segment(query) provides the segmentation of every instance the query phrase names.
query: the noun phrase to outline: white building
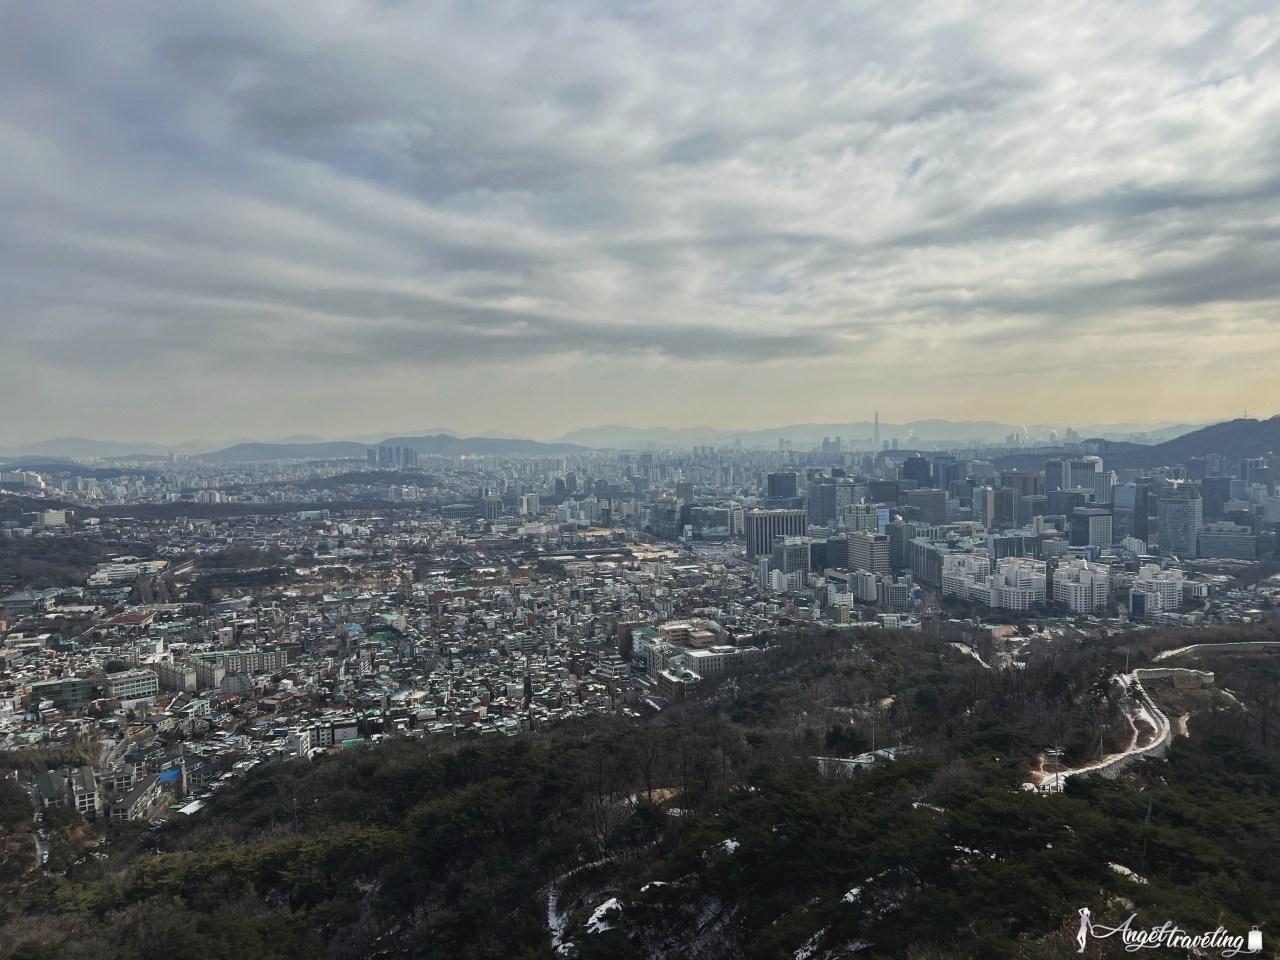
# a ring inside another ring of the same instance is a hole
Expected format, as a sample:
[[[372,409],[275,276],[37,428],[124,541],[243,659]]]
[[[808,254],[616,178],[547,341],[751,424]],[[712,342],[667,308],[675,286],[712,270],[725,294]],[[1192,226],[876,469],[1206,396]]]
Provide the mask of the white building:
[[[157,675],[149,670],[130,670],[107,675],[105,685],[107,695],[130,705],[151,701],[159,692],[159,681]]]
[[[775,569],[770,572],[769,589],[773,592],[797,592],[803,589],[806,577],[806,570],[797,570],[787,573]]]
[[[1110,571],[1108,567],[1079,559],[1072,559],[1061,563],[1055,571],[1053,578],[1053,599],[1075,613],[1092,613],[1106,607],[1111,595]]]
[[[1029,610],[1046,602],[1046,563],[1026,558],[1004,558],[999,561],[996,571],[988,579],[988,603],[993,608],[1017,610]]]
[[[1135,537],[1130,536],[1125,538],[1121,541],[1121,547],[1125,550],[1140,556],[1148,553],[1149,549],[1148,544],[1144,541]]]
[[[841,518],[842,522],[850,534],[859,533],[878,533],[881,529],[877,504],[869,504],[864,501],[856,504],[850,504],[842,507]]]
[[[1140,569],[1131,591],[1131,611],[1135,616],[1148,617],[1158,614],[1176,612],[1181,605],[1184,588],[1184,576],[1183,571],[1176,569],[1161,570],[1157,565],[1145,565]]]
[[[943,556],[941,585],[944,596],[950,596],[965,600],[976,600],[987,603],[988,595],[988,586],[987,581],[991,573],[991,565],[989,557],[984,554],[949,554]]]
[[[868,571],[853,571],[849,577],[849,592],[861,602],[870,603],[877,602],[879,577]]]

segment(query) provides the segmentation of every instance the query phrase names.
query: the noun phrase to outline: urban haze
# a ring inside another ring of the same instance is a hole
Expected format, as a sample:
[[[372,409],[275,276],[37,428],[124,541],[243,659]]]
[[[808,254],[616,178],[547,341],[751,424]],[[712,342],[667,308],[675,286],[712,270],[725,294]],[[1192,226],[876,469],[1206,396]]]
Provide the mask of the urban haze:
[[[324,2],[71,4],[53,1],[0,7],[0,348],[6,391],[0,419],[0,960],[776,960],[1019,958],[1270,955],[1280,943],[1280,423],[1273,380],[1280,349],[1280,14],[1268,3],[974,3]]]
[[[1277,353],[1277,155],[1280,126],[1273,3],[975,4],[321,3],[254,3],[10,4],[0,15],[1,283],[6,381],[22,415],[6,419],[0,447],[68,436],[165,443],[313,435],[336,439],[440,425],[471,435],[495,430],[543,440],[602,424],[747,430],[800,422],[938,418],[1028,423],[1203,422],[1274,408],[1271,361]]]

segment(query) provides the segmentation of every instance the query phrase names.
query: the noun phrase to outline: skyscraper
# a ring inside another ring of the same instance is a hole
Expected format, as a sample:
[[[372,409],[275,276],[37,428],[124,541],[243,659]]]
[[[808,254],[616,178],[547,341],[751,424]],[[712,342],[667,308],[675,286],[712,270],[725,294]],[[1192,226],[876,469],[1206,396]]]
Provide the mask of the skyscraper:
[[[1092,507],[1075,507],[1070,517],[1070,542],[1072,546],[1083,546],[1106,547],[1111,545],[1113,538],[1113,524],[1110,510]]]
[[[915,481],[917,486],[923,488],[930,484],[932,477],[932,465],[928,459],[919,455],[914,455],[903,461],[900,470],[901,479]]]
[[[848,540],[848,566],[850,570],[865,570],[883,576],[888,576],[892,573],[891,562],[891,546],[889,537],[884,534],[872,533],[849,534]]]
[[[652,531],[655,536],[664,539],[674,539],[680,535],[680,501],[674,497],[664,497],[658,499],[655,503],[652,514]]]
[[[1063,477],[1065,487],[1076,489],[1094,489],[1096,484],[1096,477],[1103,472],[1103,460],[1096,456],[1086,456],[1066,461],[1066,471]]]
[[[874,424],[874,430],[873,441],[875,450],[879,450],[881,442],[879,414],[878,416],[878,410],[875,411]]]
[[[992,523],[1019,526],[1019,510],[1021,495],[1017,490],[1011,487],[1002,487],[995,491],[992,503],[993,513],[991,520],[987,525],[991,527]]]
[[[1210,476],[1201,481],[1204,519],[1220,520],[1225,512],[1225,504],[1232,499],[1232,477]]]
[[[1061,489],[1064,485],[1064,475],[1067,471],[1066,465],[1067,461],[1061,458],[1054,458],[1046,461],[1044,471],[1044,490],[1045,494]]]
[[[801,536],[805,534],[807,527],[806,511],[799,509],[779,509],[775,510],[752,510],[744,513],[747,553],[748,560],[772,554],[773,540],[775,536]]]
[[[798,496],[798,475],[794,472],[772,472],[767,475],[767,495],[769,499],[783,499],[794,498]]]
[[[1193,559],[1197,554],[1198,537],[1203,524],[1203,503],[1198,489],[1192,484],[1179,484],[1158,497],[1159,539],[1161,554]]]
[[[1089,503],[1093,495],[1092,489],[1069,489],[1061,488],[1047,493],[1047,507],[1050,515],[1059,515],[1070,516],[1075,508]]]
[[[1044,493],[1045,489],[1044,475],[1037,471],[1008,470],[1001,473],[1001,485],[1015,490],[1021,495],[1039,495]]]
[[[984,526],[991,528],[995,522],[995,490],[988,486],[978,486],[973,489],[972,500],[972,509],[974,516],[982,522]]]
[[[946,508],[947,495],[944,490],[933,488],[926,488],[907,491],[907,505],[918,508],[920,512],[920,517],[925,523],[934,524],[943,524],[947,523]]]

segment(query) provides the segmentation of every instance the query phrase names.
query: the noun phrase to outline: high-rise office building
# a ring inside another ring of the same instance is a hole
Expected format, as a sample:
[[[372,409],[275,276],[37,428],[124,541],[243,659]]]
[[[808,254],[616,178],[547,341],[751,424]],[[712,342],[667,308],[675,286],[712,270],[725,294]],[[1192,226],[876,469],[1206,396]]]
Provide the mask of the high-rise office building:
[[[842,478],[818,477],[809,487],[808,508],[810,524],[825,526],[840,518],[844,509],[855,502],[858,486],[851,481]]]
[[[1103,460],[1096,456],[1085,456],[1066,461],[1066,469],[1063,486],[1073,488],[1095,489],[1097,476],[1103,473]]]
[[[1023,495],[1018,506],[1018,526],[1025,526],[1031,523],[1034,518],[1046,516],[1050,513],[1048,506],[1048,497],[1042,494]]]
[[[861,533],[848,535],[848,566],[850,570],[865,570],[883,576],[888,576],[892,573],[890,540],[887,535],[876,533]]]
[[[1242,459],[1239,466],[1239,478],[1246,490],[1254,484],[1260,484],[1266,487],[1267,494],[1272,495],[1276,494],[1277,480],[1277,458],[1270,456]]]
[[[813,542],[809,537],[785,536],[776,536],[772,542],[771,569],[788,574],[800,571],[809,572],[812,568],[811,546]]]
[[[1047,493],[1047,509],[1049,515],[1064,515],[1069,517],[1075,508],[1090,503],[1093,495],[1092,489],[1077,488],[1077,489],[1060,488]]]
[[[1019,513],[1019,508],[1021,497],[1018,491],[1009,487],[1002,487],[994,492],[994,523],[1018,527],[1021,523]]]
[[[1100,504],[1110,504],[1113,500],[1113,493],[1118,479],[1115,471],[1102,471],[1094,474],[1092,482],[1093,502]]]
[[[1224,516],[1226,503],[1232,499],[1232,478],[1219,476],[1204,477],[1201,483],[1203,505],[1204,520],[1218,520]]]
[[[772,472],[767,475],[767,495],[769,499],[786,499],[798,497],[798,475],[794,472]]]
[[[934,459],[933,466],[932,486],[945,490],[949,490],[952,484],[962,481],[967,473],[968,462],[949,456],[939,456]]]
[[[1199,534],[1203,526],[1203,502],[1198,489],[1192,484],[1178,484],[1163,492],[1158,498],[1159,543],[1162,554],[1194,559],[1197,554]]]
[[[674,539],[680,536],[681,532],[680,521],[681,515],[679,499],[673,497],[662,497],[655,502],[652,514],[652,531],[655,536],[664,539]]]
[[[818,477],[810,485],[808,489],[808,517],[811,524],[822,526],[827,524],[837,516],[837,492],[835,479],[828,477]]]
[[[1033,558],[1037,556],[1040,540],[1036,535],[1018,531],[1006,531],[1008,532],[988,534],[986,541],[987,555],[993,563],[1000,559],[1011,557],[1022,557]]]
[[[1109,547],[1113,541],[1113,533],[1112,516],[1110,510],[1093,507],[1075,507],[1070,517],[1070,545],[1077,546]]]
[[[1150,543],[1152,530],[1151,518],[1154,499],[1151,495],[1151,484],[1139,481],[1134,484],[1134,503],[1131,534],[1134,538]]]
[[[891,554],[891,565],[895,571],[903,569],[907,566],[909,545],[917,533],[917,523],[897,519],[889,521],[885,526],[884,531],[890,540]]]
[[[871,480],[868,484],[869,499],[873,502],[895,505],[899,504],[899,494],[900,488],[897,480]]]
[[[996,492],[991,486],[977,486],[973,488],[972,499],[972,508],[975,519],[979,520],[985,527],[990,528],[996,523],[996,501],[995,496]]]
[[[877,532],[879,528],[879,508],[874,504],[861,502],[842,506],[839,518],[849,533]]]
[[[1009,470],[1001,473],[1000,477],[1002,486],[1016,490],[1022,496],[1043,494],[1045,490],[1045,478],[1040,472],[1034,471]]]
[[[1066,465],[1068,461],[1062,458],[1053,458],[1046,461],[1044,471],[1044,492],[1048,494],[1065,486],[1064,477],[1067,471]]]
[[[932,479],[932,466],[928,458],[918,455],[913,455],[902,462],[900,469],[900,479],[908,481],[914,481],[919,488],[929,487]]]
[[[907,506],[914,507],[920,511],[919,515],[921,520],[929,524],[945,524],[947,520],[946,508],[947,504],[947,498],[946,491],[934,488],[907,490]]]
[[[778,509],[776,510],[751,510],[744,513],[747,553],[748,560],[772,554],[774,536],[803,536],[808,528],[806,510]]]

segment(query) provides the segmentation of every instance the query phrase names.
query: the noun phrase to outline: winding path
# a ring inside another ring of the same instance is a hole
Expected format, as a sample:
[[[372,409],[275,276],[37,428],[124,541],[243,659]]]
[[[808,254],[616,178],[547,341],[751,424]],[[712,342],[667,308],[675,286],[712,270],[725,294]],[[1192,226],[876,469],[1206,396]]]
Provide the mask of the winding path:
[[[1142,684],[1142,679],[1162,679],[1177,676],[1193,677],[1203,683],[1213,683],[1214,674],[1184,668],[1165,667],[1137,669],[1128,674],[1117,674],[1111,678],[1112,682],[1121,682],[1132,695],[1143,722],[1154,729],[1156,736],[1152,742],[1139,746],[1140,738],[1131,711],[1128,719],[1135,732],[1129,748],[1090,764],[1069,770],[1061,770],[1046,776],[1043,772],[1043,760],[1039,771],[1033,771],[1030,781],[1023,784],[1023,789],[1038,792],[1061,792],[1068,777],[1096,775],[1112,778],[1128,765],[1138,759],[1149,756],[1164,756],[1172,736],[1172,725],[1169,719],[1147,694]]]

